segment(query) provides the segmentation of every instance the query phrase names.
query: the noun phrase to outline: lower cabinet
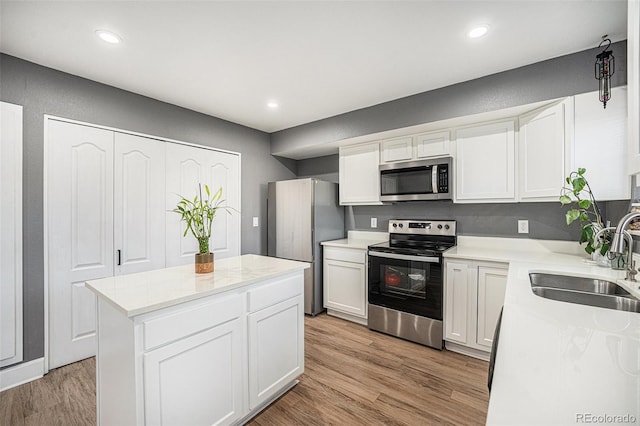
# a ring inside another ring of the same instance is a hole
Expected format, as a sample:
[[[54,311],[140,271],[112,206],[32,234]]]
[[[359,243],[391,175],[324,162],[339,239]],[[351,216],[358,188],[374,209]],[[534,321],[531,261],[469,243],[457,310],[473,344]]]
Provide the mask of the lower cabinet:
[[[249,381],[249,409],[253,410],[277,395],[287,384],[291,382],[304,371],[304,332],[301,320],[304,316],[303,301],[303,295],[293,298],[248,315]]]
[[[243,416],[243,365],[242,322],[240,317],[144,354],[145,420],[147,424],[165,424],[169,425],[188,424],[214,424],[218,425],[231,424]]]
[[[498,317],[504,301],[507,280],[508,264],[501,263],[470,261],[453,261],[445,260],[445,338],[447,349],[486,359],[491,349],[492,340]]]
[[[366,249],[325,247],[323,257],[323,272],[324,306],[329,314],[360,323],[366,324],[367,312]]]

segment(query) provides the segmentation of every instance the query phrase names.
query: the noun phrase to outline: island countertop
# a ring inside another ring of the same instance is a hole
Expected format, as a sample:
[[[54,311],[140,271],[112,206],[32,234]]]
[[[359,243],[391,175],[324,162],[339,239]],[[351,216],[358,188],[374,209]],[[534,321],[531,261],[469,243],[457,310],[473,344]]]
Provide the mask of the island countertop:
[[[85,286],[124,313],[128,317],[132,317],[189,301],[227,291],[295,271],[310,268],[308,263],[250,254],[241,256],[216,260],[214,272],[206,274],[195,274],[193,264],[87,281]]]

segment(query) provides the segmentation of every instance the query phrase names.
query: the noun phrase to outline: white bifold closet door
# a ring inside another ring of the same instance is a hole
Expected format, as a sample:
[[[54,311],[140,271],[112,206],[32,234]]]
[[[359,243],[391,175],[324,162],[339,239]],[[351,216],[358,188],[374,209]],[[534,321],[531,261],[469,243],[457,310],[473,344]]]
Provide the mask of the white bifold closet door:
[[[237,154],[195,148],[190,146],[175,144],[167,144],[166,180],[167,184],[166,259],[167,267],[194,263],[194,254],[198,252],[197,240],[189,233],[184,237],[184,224],[180,222],[180,216],[170,211],[175,208],[179,198],[178,194],[191,199],[200,193],[198,185],[202,184],[203,196],[206,196],[204,189],[205,183],[213,193],[222,187],[223,204],[235,208],[229,214],[222,210],[218,211],[213,222],[212,236],[210,240],[210,251],[214,253],[216,259],[240,255],[240,160]]]
[[[116,274],[138,272],[164,267],[164,160],[164,147],[161,141],[118,133],[108,130],[49,119],[48,124],[48,184],[47,199],[49,315],[49,368],[53,368],[95,355],[95,297],[84,285],[85,281],[112,276]]]
[[[23,144],[22,131],[23,123],[22,106],[0,102],[0,367],[11,365],[23,361],[23,353],[22,264],[22,152]],[[0,389],[4,387],[0,384]]]

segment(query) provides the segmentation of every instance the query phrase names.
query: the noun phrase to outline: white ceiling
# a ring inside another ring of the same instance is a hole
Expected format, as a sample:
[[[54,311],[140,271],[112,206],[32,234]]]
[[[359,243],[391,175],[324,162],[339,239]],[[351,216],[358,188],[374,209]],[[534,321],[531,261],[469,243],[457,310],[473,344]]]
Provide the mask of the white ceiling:
[[[23,59],[268,132],[272,132],[417,93],[597,46],[605,33],[615,42],[626,38],[626,0],[522,1],[294,1],[190,1],[70,1],[0,1],[0,51]],[[94,36],[95,29],[110,29],[124,38],[120,46],[107,45]],[[481,39],[469,40],[464,32],[480,22],[490,24],[490,33]],[[268,110],[266,102],[275,99],[281,106],[276,110]]]

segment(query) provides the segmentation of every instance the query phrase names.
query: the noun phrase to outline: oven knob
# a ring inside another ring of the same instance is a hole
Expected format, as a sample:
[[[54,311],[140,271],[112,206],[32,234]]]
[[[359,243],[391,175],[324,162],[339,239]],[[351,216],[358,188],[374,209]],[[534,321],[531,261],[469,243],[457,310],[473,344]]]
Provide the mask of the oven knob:
[[[447,230],[451,228],[450,227],[449,225],[445,225],[445,229]]]
[[[395,223],[393,223],[393,227],[396,228],[397,226],[397,224]]]
[[[398,227],[403,228],[403,224],[402,223],[398,225],[400,226]]]
[[[438,227],[438,229],[442,229],[442,224],[440,224],[436,227]]]

